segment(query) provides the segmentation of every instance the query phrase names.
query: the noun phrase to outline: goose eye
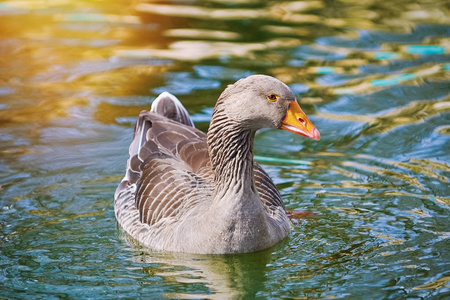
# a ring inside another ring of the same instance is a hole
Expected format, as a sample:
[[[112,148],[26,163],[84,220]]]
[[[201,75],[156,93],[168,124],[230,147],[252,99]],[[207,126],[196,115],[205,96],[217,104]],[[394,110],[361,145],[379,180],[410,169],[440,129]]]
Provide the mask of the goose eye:
[[[270,94],[267,96],[268,100],[274,102],[278,100],[278,96],[274,94]]]

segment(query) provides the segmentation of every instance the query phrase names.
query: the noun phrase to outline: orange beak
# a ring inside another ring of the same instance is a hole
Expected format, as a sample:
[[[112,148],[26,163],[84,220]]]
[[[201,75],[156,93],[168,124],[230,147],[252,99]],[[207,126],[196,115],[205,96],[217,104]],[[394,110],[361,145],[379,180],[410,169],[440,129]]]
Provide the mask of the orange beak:
[[[321,140],[320,139],[320,133],[310,121],[306,115],[301,109],[299,105],[296,101],[291,101],[290,105],[285,118],[282,122],[281,128],[304,136],[309,137],[317,141]]]

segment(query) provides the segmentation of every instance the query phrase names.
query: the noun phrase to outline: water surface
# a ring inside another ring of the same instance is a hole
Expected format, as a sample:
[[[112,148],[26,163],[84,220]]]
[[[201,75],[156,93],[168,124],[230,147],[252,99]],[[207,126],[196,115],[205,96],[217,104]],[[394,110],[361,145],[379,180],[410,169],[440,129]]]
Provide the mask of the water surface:
[[[29,1],[0,1],[0,297],[15,299],[151,298],[370,299],[445,299],[450,297],[450,182],[450,13],[446,1],[255,1],[71,1]],[[155,253],[136,244],[120,231],[114,217],[113,193],[123,174],[135,118],[159,93],[166,90],[178,96],[193,116],[198,128],[206,131],[214,103],[225,87],[240,78],[259,72],[284,80],[296,93],[302,106],[321,133],[320,143],[285,131],[261,130],[255,140],[257,158],[278,185],[288,209],[310,212],[309,216],[294,222],[290,237],[269,250],[247,255],[209,256]]]

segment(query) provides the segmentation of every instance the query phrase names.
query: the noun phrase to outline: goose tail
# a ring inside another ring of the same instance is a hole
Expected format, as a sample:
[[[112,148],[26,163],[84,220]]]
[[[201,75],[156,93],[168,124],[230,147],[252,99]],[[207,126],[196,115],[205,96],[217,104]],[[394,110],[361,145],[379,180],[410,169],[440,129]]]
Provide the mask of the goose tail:
[[[195,127],[193,122],[187,110],[177,98],[173,95],[167,92],[162,92],[153,102],[151,108],[151,112],[153,112],[163,116],[191,127]]]

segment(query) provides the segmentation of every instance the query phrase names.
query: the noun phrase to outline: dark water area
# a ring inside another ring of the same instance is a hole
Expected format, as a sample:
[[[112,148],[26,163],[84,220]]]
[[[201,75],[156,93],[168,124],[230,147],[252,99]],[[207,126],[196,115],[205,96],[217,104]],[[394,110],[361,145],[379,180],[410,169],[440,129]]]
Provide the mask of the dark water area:
[[[359,1],[264,1],[260,0],[142,1],[2,0],[0,6],[0,299],[152,299],[171,298],[194,299],[227,298],[236,299],[450,299],[450,13],[447,0]],[[289,210],[307,211],[311,214],[294,222],[289,238],[272,248],[255,254],[214,256],[155,253],[136,244],[121,232],[114,218],[113,192],[124,174],[135,118],[162,90],[175,94],[192,114],[197,127],[206,132],[213,105],[224,88],[238,79],[256,73],[272,75],[287,83],[297,95],[301,106],[321,133],[320,143],[280,130],[262,130],[256,134],[256,157],[276,183]]]

